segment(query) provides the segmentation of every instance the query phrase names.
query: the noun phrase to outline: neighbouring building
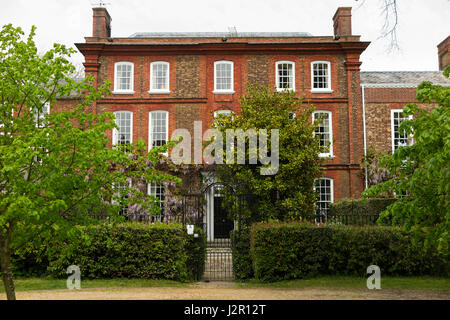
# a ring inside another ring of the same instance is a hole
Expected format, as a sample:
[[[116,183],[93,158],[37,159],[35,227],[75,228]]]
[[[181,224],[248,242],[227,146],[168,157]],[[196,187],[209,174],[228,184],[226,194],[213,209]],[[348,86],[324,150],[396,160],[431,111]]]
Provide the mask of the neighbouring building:
[[[364,155],[368,148],[384,153],[392,153],[399,147],[413,143],[412,139],[408,137],[405,133],[399,131],[399,125],[405,119],[402,113],[403,107],[409,103],[416,103],[416,91],[418,85],[424,81],[427,81],[444,86],[450,86],[450,80],[443,76],[443,70],[450,65],[450,61],[448,57],[449,52],[450,36],[438,45],[439,71],[392,71],[370,72],[361,72],[362,107],[364,118],[363,124],[364,138]],[[431,104],[418,104],[418,106],[429,110],[435,107]]]
[[[405,103],[414,101],[415,87],[422,79],[445,83],[449,83],[440,73],[360,72],[360,56],[370,43],[359,40],[360,36],[351,34],[351,7],[339,7],[333,17],[334,36],[314,36],[305,32],[232,32],[224,33],[202,32],[140,32],[124,38],[111,37],[111,18],[105,7],[93,8],[93,35],[76,45],[85,58],[85,73],[94,76],[96,86],[108,80],[113,84],[112,95],[94,104],[89,112],[96,113],[107,111],[115,113],[119,129],[109,134],[112,144],[131,142],[141,139],[145,140],[150,148],[166,143],[175,129],[182,128],[189,129],[193,137],[194,121],[202,121],[202,132],[208,129],[217,113],[240,113],[239,97],[244,95],[246,86],[255,83],[272,86],[278,90],[294,90],[297,96],[316,105],[316,113],[325,114],[325,120],[319,129],[325,143],[330,143],[329,152],[322,155],[327,158],[323,166],[323,178],[317,181],[316,187],[321,193],[319,207],[326,209],[329,203],[345,198],[359,198],[364,188],[361,163],[367,145],[373,145],[384,150],[391,150],[404,142],[400,136],[393,133],[401,117],[398,112]],[[215,198],[213,189],[209,191],[207,210],[209,230],[214,230]],[[440,46],[440,65],[448,65],[448,38]],[[147,192],[160,198],[164,199],[164,188],[150,183]],[[70,107],[76,98],[70,97],[60,100],[58,108]]]

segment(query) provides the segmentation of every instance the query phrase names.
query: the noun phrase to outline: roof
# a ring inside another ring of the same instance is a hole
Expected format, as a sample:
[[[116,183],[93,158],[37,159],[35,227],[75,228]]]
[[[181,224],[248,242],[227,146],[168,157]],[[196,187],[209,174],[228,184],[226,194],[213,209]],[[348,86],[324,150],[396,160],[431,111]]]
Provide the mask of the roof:
[[[257,38],[270,38],[274,37],[285,38],[312,37],[311,33],[305,32],[239,32],[235,33],[227,32],[138,32],[131,35],[130,38],[220,38],[226,37]]]
[[[369,87],[415,87],[424,81],[430,81],[435,84],[439,84],[447,86],[450,86],[450,80],[443,76],[443,73],[439,71],[393,71],[389,72],[383,71],[360,72],[360,84]]]
[[[82,96],[77,92],[75,90],[71,90],[69,94],[64,96],[58,96],[58,99],[71,98],[77,98]],[[73,80],[78,83],[80,83],[84,81],[84,78],[78,77],[73,78]],[[65,80],[61,80],[60,83],[61,85],[65,85],[66,83],[66,81]]]

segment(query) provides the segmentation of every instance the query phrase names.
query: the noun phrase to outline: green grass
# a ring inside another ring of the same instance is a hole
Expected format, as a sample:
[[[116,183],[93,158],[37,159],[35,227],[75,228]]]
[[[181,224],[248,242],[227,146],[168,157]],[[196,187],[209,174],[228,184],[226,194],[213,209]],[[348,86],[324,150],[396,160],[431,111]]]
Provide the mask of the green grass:
[[[242,282],[236,282],[234,288],[252,288],[297,289],[306,288],[353,289],[366,289],[366,278],[342,276],[323,276],[315,278],[298,280],[289,280],[270,283],[265,283],[254,280]],[[381,277],[381,289],[388,289],[419,290],[430,290],[446,292],[450,292],[450,278],[426,277]],[[81,289],[92,288],[101,288],[124,287],[130,288],[157,287],[180,287],[189,288],[192,284],[166,280],[128,279],[113,279],[81,280]],[[40,278],[20,278],[15,280],[16,291],[43,290],[47,290],[66,289],[66,279]],[[4,288],[2,283],[0,283],[0,292],[4,292]]]
[[[120,287],[186,287],[190,284],[167,280],[132,279],[127,279],[117,279],[81,280],[81,288],[97,288]],[[66,280],[64,279],[42,278],[20,278],[14,280],[16,291],[41,290],[46,290],[67,289]],[[3,283],[0,283],[0,292],[4,292]]]
[[[266,288],[283,288],[287,289],[310,288],[345,288],[350,289],[367,288],[366,284],[367,278],[344,276],[323,276],[315,278],[296,280],[289,280],[270,283],[265,283],[255,280],[251,280],[237,283],[237,287],[242,288],[253,288],[257,287]],[[397,277],[381,276],[381,289],[396,289],[419,290],[432,290],[450,292],[450,278],[430,277],[425,276],[421,277]]]

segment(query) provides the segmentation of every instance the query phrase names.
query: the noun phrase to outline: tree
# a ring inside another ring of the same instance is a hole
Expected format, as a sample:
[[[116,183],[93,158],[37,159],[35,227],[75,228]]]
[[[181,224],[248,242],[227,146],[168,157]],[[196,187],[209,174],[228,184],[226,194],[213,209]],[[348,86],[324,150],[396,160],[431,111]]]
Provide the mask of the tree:
[[[408,104],[403,109],[404,116],[413,116],[413,119],[402,122],[400,129],[413,136],[414,144],[398,148],[393,155],[387,156],[382,160],[382,165],[388,169],[392,179],[373,186],[364,192],[365,197],[387,192],[394,192],[400,198],[381,214],[380,219],[392,218],[394,224],[401,225],[409,229],[414,227],[427,230],[427,245],[436,244],[441,252],[448,252],[448,247],[450,224],[450,212],[448,208],[450,198],[449,194],[450,188],[450,87],[445,87],[428,82],[424,82],[418,86],[416,98],[418,102],[428,104],[434,103],[439,105],[431,111],[420,108],[415,104]],[[443,74],[449,78],[450,67]]]
[[[68,60],[74,50],[58,44],[41,56],[37,52],[34,40],[35,26],[24,41],[24,31],[11,25],[5,25],[0,32],[0,139],[0,257],[2,277],[8,299],[16,299],[10,258],[15,249],[29,242],[51,237],[64,238],[77,235],[78,225],[97,222],[90,217],[96,214],[109,215],[113,218],[117,217],[119,199],[125,193],[132,195],[125,201],[138,203],[151,211],[156,209],[154,205],[156,201],[137,188],[126,184],[127,179],[144,179],[148,181],[171,179],[168,175],[160,174],[151,164],[157,162],[158,154],[165,148],[156,148],[147,154],[144,141],[137,141],[134,145],[120,148],[108,148],[109,142],[106,132],[116,127],[113,113],[93,114],[86,112],[91,103],[109,93],[108,87],[110,83],[100,86],[97,91],[92,85],[93,77],[87,77],[84,82],[75,82],[70,76],[75,69]],[[70,110],[45,114],[44,110],[56,103],[57,97],[66,96],[71,92],[80,95],[81,103]],[[119,193],[116,187],[121,183],[124,187]]]
[[[381,14],[384,18],[384,23],[381,29],[379,38],[389,38],[388,51],[394,51],[399,49],[399,45],[397,35],[397,31],[399,22],[398,9],[398,5],[397,0],[378,0],[381,4]],[[360,1],[360,7],[365,4],[366,0]],[[354,1],[358,1],[360,0],[356,0]]]
[[[220,181],[233,185],[237,193],[248,193],[257,195],[260,200],[258,218],[273,218],[285,220],[297,219],[303,214],[312,213],[317,198],[313,189],[314,179],[320,177],[320,159],[318,155],[321,151],[318,140],[319,136],[314,134],[315,130],[320,119],[312,123],[313,106],[302,106],[301,100],[297,99],[294,92],[272,92],[271,88],[255,87],[249,87],[248,95],[240,100],[241,114],[232,116],[218,115],[214,125],[225,138],[227,129],[241,129],[245,132],[254,129],[260,137],[262,129],[266,129],[268,134],[268,150],[272,149],[270,130],[279,129],[279,163],[278,172],[273,175],[261,175],[261,169],[267,166],[261,163],[250,164],[250,153],[261,153],[261,145],[252,148],[249,138],[245,137],[245,150],[237,148],[239,143],[238,141],[235,148],[231,151],[234,156],[239,156],[239,152],[244,152],[245,164],[227,164],[217,165],[217,173]]]

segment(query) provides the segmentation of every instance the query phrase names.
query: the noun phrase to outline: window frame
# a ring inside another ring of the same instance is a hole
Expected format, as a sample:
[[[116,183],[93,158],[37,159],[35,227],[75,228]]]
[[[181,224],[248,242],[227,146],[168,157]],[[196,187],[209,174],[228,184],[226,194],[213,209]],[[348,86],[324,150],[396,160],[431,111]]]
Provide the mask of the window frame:
[[[50,102],[44,102],[42,106],[42,111],[44,112],[38,112],[34,107],[32,110],[34,113],[36,125],[37,128],[43,128],[43,120],[45,120],[46,115],[50,114],[51,110],[51,106]],[[45,111],[46,109],[47,111],[47,112]]]
[[[151,217],[153,222],[157,221],[162,222],[162,221],[164,217],[164,206],[163,201],[165,200],[166,194],[166,188],[163,184],[154,182],[149,182],[151,183],[147,183],[147,195],[152,196],[153,196],[159,200],[160,202],[160,214],[156,215],[155,215]],[[163,199],[164,198],[161,202],[161,200],[157,195],[155,191],[155,195],[151,193],[151,187],[153,186],[158,187],[162,189],[163,190],[162,195]]]
[[[314,185],[313,189],[315,193],[316,191],[316,185],[317,181],[324,180],[330,181],[330,200],[329,204],[334,203],[334,180],[335,179],[326,177],[322,177],[320,178],[316,178],[314,181]],[[320,201],[320,193],[319,195],[319,199],[316,203],[317,205]],[[328,211],[327,214],[328,216]]]
[[[276,89],[278,92],[287,91],[295,91],[295,62],[293,61],[278,61],[276,62],[275,71],[275,77]],[[280,88],[279,83],[279,65],[281,64],[288,64],[292,65],[292,87],[290,88]]]
[[[114,89],[113,94],[133,94],[135,93],[134,88],[134,63],[129,61],[118,61],[120,62],[115,62],[114,67]],[[122,89],[118,88],[118,84],[117,77],[118,76],[117,69],[119,65],[126,65],[131,66],[130,83],[130,89]]]
[[[333,150],[333,135],[332,116],[332,111],[324,110],[317,110],[313,112],[312,117],[312,121],[313,125],[316,119],[316,114],[324,113],[328,114],[329,126],[329,135],[330,137],[329,142],[329,152],[325,153],[319,153],[319,157],[329,158],[333,158],[334,157]],[[314,135],[316,135],[316,132],[314,132]]]
[[[130,142],[128,143],[132,144],[133,140],[133,112],[128,110],[119,110],[114,112],[115,118],[115,122],[117,119],[117,113],[130,113]],[[119,130],[115,128],[113,128],[112,137],[112,144],[113,146],[117,146],[118,144],[118,140]]]
[[[218,94],[230,94],[235,93],[234,88],[234,62],[229,60],[220,60],[214,62],[214,89],[213,93]],[[219,65],[220,64],[226,64],[231,65],[231,88],[229,89],[217,89],[217,65]]]
[[[170,63],[166,61],[154,61],[150,63],[150,86],[149,93],[158,94],[170,93]],[[154,66],[158,64],[165,65],[167,66],[167,70],[165,82],[167,89],[157,89],[153,88],[154,83],[155,84],[153,79],[154,67]]]
[[[128,212],[129,206],[127,205],[124,207],[122,207],[120,208],[118,213],[119,215],[128,216]],[[128,188],[131,188],[132,186],[132,179],[128,177],[125,182],[124,185],[128,184]],[[122,188],[121,185],[123,183],[116,183],[118,184],[113,183],[113,187],[115,190],[119,190]],[[120,205],[120,204],[116,199],[112,198],[110,202],[114,205]],[[116,191],[114,194],[114,196],[118,197],[120,195],[120,191]],[[129,195],[126,195],[125,198],[129,198]],[[124,210],[125,212],[125,213],[123,212]],[[119,198],[122,199],[124,198]]]
[[[227,116],[229,116],[233,114],[233,111],[228,109],[220,109],[215,111],[214,112],[214,118],[215,118],[219,115],[221,114]]]
[[[165,110],[151,110],[153,111],[149,111],[148,130],[149,130],[148,143],[148,150],[150,151],[153,147],[153,135],[152,128],[153,128],[152,124],[153,116],[152,118],[152,113],[161,112],[165,113],[166,127],[166,145],[169,139],[169,111]],[[164,153],[161,154],[168,156],[168,151]]]
[[[310,68],[311,76],[311,92],[314,93],[331,93],[333,92],[331,84],[331,62],[329,61],[312,61],[311,64],[311,70]],[[314,88],[314,65],[316,64],[326,64],[328,69],[328,77],[327,82],[328,88]]]
[[[392,153],[394,153],[396,149],[394,139],[395,141],[394,122],[394,114],[397,113],[401,113],[404,120],[402,121],[410,120],[412,119],[412,115],[409,115],[407,118],[403,117],[403,109],[391,109],[390,115],[391,129],[391,141]],[[409,146],[412,145],[413,142],[410,136],[407,136],[406,141],[407,139],[407,145],[405,146]],[[402,122],[400,122],[399,127],[401,123]]]

